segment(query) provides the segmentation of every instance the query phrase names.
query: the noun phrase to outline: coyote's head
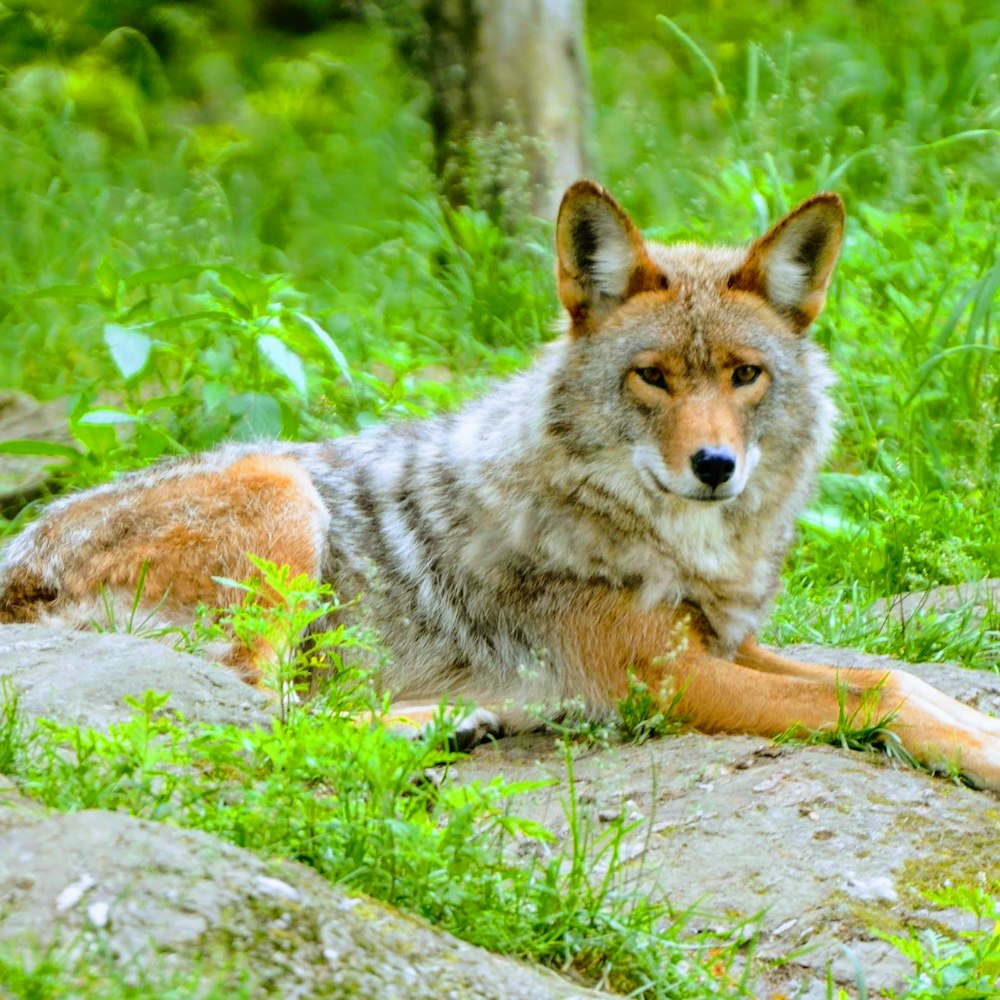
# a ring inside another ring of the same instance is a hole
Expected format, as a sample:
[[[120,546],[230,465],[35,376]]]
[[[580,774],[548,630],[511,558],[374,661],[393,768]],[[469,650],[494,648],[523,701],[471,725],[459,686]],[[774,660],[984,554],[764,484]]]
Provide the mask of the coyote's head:
[[[569,316],[571,342],[559,381],[563,427],[572,427],[572,445],[583,452],[615,449],[629,456],[643,489],[697,501],[724,501],[740,496],[764,453],[770,465],[780,464],[782,448],[791,456],[801,453],[810,430],[801,423],[819,419],[810,409],[810,356],[815,353],[803,335],[820,311],[843,236],[844,207],[838,195],[821,192],[797,207],[748,247],[665,246],[644,241],[631,219],[610,195],[593,182],[581,181],[568,188],[557,222],[558,291]]]

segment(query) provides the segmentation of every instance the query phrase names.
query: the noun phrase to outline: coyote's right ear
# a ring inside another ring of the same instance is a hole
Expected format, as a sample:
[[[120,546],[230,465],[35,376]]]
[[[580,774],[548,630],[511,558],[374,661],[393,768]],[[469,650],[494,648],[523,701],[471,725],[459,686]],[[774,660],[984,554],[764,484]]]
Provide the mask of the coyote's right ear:
[[[623,209],[602,187],[591,181],[582,180],[573,184],[563,197],[558,216],[556,233],[558,290],[560,299],[570,316],[573,335],[589,333],[594,323],[628,298],[642,291],[665,289],[668,281],[650,259],[638,229]]]

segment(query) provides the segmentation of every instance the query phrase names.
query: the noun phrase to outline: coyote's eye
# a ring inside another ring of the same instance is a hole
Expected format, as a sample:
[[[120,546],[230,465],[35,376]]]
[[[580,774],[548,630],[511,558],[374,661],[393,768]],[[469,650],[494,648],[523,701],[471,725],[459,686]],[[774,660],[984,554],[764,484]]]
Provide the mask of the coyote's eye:
[[[733,385],[738,387],[748,385],[756,381],[763,370],[758,366],[746,364],[736,367],[732,374],[732,381]]]
[[[667,390],[668,386],[665,376],[662,370],[656,367],[645,367],[636,369],[636,373],[643,381],[652,386],[660,389]]]

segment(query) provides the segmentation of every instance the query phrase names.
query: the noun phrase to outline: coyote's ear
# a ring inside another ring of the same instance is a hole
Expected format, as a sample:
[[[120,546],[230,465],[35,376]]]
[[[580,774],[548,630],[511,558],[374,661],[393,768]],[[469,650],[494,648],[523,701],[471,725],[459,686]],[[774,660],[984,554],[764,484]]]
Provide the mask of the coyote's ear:
[[[597,183],[585,180],[574,183],[563,197],[558,216],[556,237],[558,290],[560,299],[570,316],[574,335],[589,333],[594,323],[628,298],[640,292],[667,288],[667,280],[651,261],[637,227],[616,201]]]
[[[751,245],[745,263],[729,278],[729,287],[756,293],[766,300],[792,323],[797,332],[804,332],[823,308],[827,289],[842,241],[844,226],[844,205],[836,193],[820,193],[800,204]]]

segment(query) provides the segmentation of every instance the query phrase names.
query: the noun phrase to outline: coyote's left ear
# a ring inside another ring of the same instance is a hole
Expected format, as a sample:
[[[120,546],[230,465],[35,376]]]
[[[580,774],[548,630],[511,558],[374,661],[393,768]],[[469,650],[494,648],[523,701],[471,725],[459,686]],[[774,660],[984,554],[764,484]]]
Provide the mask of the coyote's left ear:
[[[759,294],[789,320],[797,332],[804,332],[823,309],[827,289],[842,241],[844,228],[844,207],[840,196],[834,193],[820,193],[800,204],[751,245],[746,261],[729,279],[729,287]]]
[[[562,199],[557,222],[557,272],[559,297],[570,316],[573,335],[582,335],[593,330],[595,323],[627,299],[640,292],[665,289],[668,281],[650,259],[639,230],[614,198],[595,182],[583,180],[572,184]]]

